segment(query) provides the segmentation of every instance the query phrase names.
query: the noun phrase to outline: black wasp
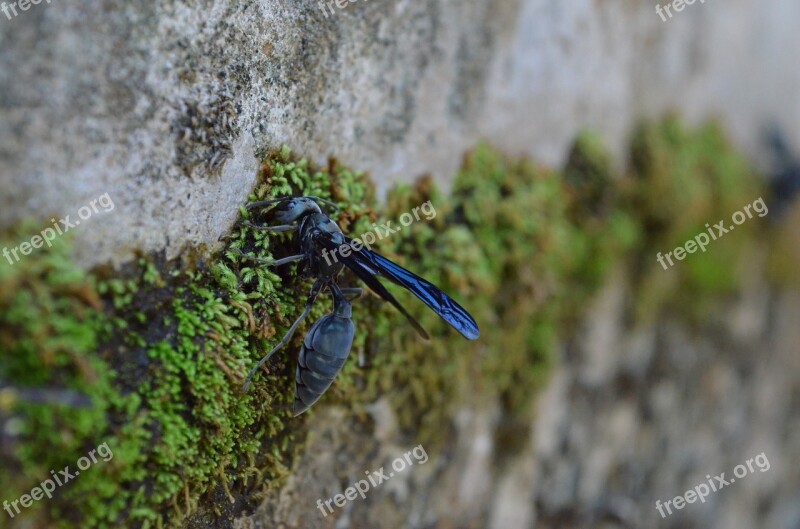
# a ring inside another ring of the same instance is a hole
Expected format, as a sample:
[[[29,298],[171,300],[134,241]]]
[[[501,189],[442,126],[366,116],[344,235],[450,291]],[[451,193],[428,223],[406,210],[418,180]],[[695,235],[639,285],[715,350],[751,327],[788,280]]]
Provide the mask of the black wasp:
[[[361,295],[361,288],[340,288],[336,282],[345,265],[352,270],[370,289],[397,308],[423,338],[428,339],[428,334],[377,279],[379,275],[407,289],[470,341],[478,338],[479,330],[475,321],[463,308],[437,287],[386,258],[366,248],[351,244],[351,239],[345,237],[338,225],[321,211],[318,203],[337,208],[333,204],[319,197],[288,197],[251,203],[247,206],[247,210],[275,205],[271,212],[280,225],[272,226],[261,226],[248,222],[249,226],[255,229],[272,232],[296,232],[297,254],[274,261],[242,255],[246,258],[268,266],[276,266],[299,261],[303,276],[315,278],[302,313],[292,325],[277,346],[264,356],[250,372],[244,386],[246,392],[254,374],[274,354],[288,342],[299,325],[309,313],[315,300],[324,287],[328,287],[333,297],[333,311],[316,321],[306,334],[298,359],[293,410],[295,417],[310,408],[330,386],[342,368],[349,353],[354,335],[350,300]],[[332,262],[322,256],[336,249],[340,250],[338,258]],[[351,251],[342,251],[347,246]]]

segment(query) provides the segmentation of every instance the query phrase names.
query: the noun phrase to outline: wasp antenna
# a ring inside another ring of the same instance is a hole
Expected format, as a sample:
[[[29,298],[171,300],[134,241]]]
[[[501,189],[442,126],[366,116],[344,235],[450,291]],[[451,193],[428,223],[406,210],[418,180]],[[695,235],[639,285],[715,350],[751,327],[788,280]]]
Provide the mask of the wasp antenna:
[[[430,336],[424,328],[415,320],[407,315],[408,320],[417,333],[422,339],[426,341],[430,341]]]
[[[246,209],[250,210],[251,209],[264,206],[273,204],[285,201],[295,197],[289,196],[278,198],[276,199],[264,200],[251,203],[246,206]]]

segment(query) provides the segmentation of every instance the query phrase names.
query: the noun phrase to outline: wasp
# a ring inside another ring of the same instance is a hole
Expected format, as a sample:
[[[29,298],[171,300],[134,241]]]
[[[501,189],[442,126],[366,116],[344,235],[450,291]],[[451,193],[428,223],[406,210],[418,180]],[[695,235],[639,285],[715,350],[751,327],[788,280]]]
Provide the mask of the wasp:
[[[344,268],[348,268],[374,292],[399,310],[422,338],[429,339],[429,335],[377,278],[381,277],[407,289],[467,339],[474,340],[479,337],[479,329],[471,315],[438,287],[377,253],[352,242],[332,219],[322,211],[320,204],[335,209],[336,205],[318,196],[288,197],[255,202],[247,205],[248,210],[272,206],[270,213],[281,224],[270,226],[246,222],[253,229],[277,233],[284,232],[295,232],[296,254],[276,260],[251,257],[236,249],[245,258],[266,266],[278,266],[298,262],[301,277],[314,279],[303,310],[279,343],[254,366],[247,377],[243,390],[247,390],[254,375],[274,354],[287,344],[303,320],[307,317],[320,293],[325,289],[329,290],[333,298],[333,310],[316,321],[307,332],[300,350],[295,378],[294,417],[305,412],[325,393],[343,367],[352,345],[355,329],[351,318],[352,312],[351,299],[361,296],[362,288],[339,288],[338,279]],[[339,258],[332,261],[327,257],[327,253],[339,249]],[[351,251],[342,251],[346,246]]]

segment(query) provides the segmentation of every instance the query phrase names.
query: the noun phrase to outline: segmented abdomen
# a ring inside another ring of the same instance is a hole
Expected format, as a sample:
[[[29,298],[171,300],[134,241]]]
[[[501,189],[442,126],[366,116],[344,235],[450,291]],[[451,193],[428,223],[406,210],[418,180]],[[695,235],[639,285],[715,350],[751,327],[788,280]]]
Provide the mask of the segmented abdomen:
[[[298,358],[298,365],[296,373],[296,384],[293,410],[295,416],[301,414],[312,406],[330,386],[342,368],[347,358],[352,344],[354,333],[354,326],[350,318],[338,318],[331,314],[327,314],[318,320],[307,333]]]

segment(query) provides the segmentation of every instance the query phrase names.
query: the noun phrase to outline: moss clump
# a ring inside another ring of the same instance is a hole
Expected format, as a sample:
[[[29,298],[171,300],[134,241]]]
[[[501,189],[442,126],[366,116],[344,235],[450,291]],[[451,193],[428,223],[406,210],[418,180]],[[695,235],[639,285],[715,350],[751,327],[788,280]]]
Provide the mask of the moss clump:
[[[77,459],[104,442],[110,415],[128,412],[135,404],[135,399],[122,396],[114,387],[114,374],[98,352],[99,343],[110,329],[103,317],[103,303],[97,292],[97,281],[70,263],[68,239],[56,240],[53,246],[12,265],[0,265],[0,338],[1,348],[0,376],[6,398],[0,412],[7,443],[13,455],[5,454],[0,477],[0,488],[9,501],[29,492],[42,481],[51,477],[50,470],[58,471],[70,465],[74,472]],[[89,521],[96,522],[93,517],[122,506],[115,497],[116,488],[111,477],[105,481],[102,476],[115,476],[122,466],[120,459],[112,460],[86,470],[84,478],[70,483],[57,491],[58,501],[40,501],[14,517],[21,518],[38,517],[41,510],[48,509],[53,516],[67,520],[74,519],[66,505],[78,501],[84,501],[99,511],[89,510]],[[11,232],[2,244],[13,246],[31,238],[35,232],[33,226],[26,224]],[[133,423],[119,431],[119,442],[114,447],[124,453],[130,439],[137,435]]]
[[[55,494],[51,501],[39,502],[18,517],[53,521],[60,526],[111,527],[123,521],[131,527],[175,526],[198,509],[204,494],[215,495],[220,492],[241,511],[258,495],[279,486],[303,440],[298,421],[289,421],[292,386],[288,362],[274,362],[268,375],[246,394],[239,390],[250,367],[271,347],[277,334],[284,333],[306,299],[292,271],[252,267],[231,251],[226,258],[184,266],[145,259],[121,272],[87,274],[71,265],[67,240],[55,248],[30,257],[24,266],[3,266],[0,277],[0,334],[3,343],[0,379],[16,384],[4,392],[4,411],[20,426],[13,453],[5,455],[0,487],[10,498],[18,497],[49,476],[49,470],[72,466],[98,444],[107,443],[115,457],[92,468]],[[303,162],[295,163],[286,151],[271,154],[263,167],[262,182],[251,198],[298,193],[313,194],[357,205],[371,190],[362,177],[341,169],[310,173]],[[271,240],[263,233],[241,226],[231,236],[231,246],[263,255],[287,250],[287,238],[279,236]],[[56,394],[76,392],[80,406],[61,406],[54,400],[26,402],[24,395]],[[341,222],[354,222],[364,213],[356,207],[344,210]],[[31,232],[10,234],[12,240],[30,238]],[[322,315],[325,303],[320,303],[312,317]]]
[[[596,214],[605,213],[612,204],[615,187],[612,174],[612,162],[611,157],[598,134],[592,131],[583,131],[578,136],[570,149],[564,171],[564,180],[571,195],[573,211],[577,215]]]
[[[406,429],[425,439],[429,450],[447,438],[441,432],[456,407],[500,400],[505,407],[503,432],[518,432],[527,421],[531,394],[547,378],[556,342],[569,336],[587,301],[615,267],[631,267],[638,286],[637,315],[652,316],[659,308],[688,300],[699,311],[737,286],[738,277],[724,274],[752,242],[756,221],[667,273],[655,261],[656,252],[671,250],[709,222],[724,218],[759,196],[756,181],[713,124],[694,132],[673,119],[642,125],[632,139],[629,174],[614,177],[609,157],[594,134],[580,135],[562,172],[506,157],[483,144],[467,155],[450,196],[443,195],[428,178],[393,190],[379,213],[369,180],[334,163],[323,169],[293,157],[287,150],[266,153],[252,201],[283,195],[317,195],[341,206],[334,218],[348,235],[359,236],[390,220],[398,227],[402,215],[431,202],[419,219],[376,243],[375,249],[440,286],[469,310],[481,324],[481,339],[468,343],[409,293],[389,287],[435,338],[422,343],[398,313],[369,292],[352,307],[357,331],[352,353],[367,358],[372,368],[360,369],[352,359],[315,409],[339,401],[360,415],[364,405],[385,396]],[[310,282],[299,279],[294,264],[275,269],[256,266],[239,254],[275,259],[294,253],[290,235],[265,233],[239,222],[227,239],[226,251],[192,263],[174,263],[152,256],[124,270],[86,273],[71,266],[67,241],[29,257],[24,266],[0,266],[0,382],[15,384],[0,393],[0,417],[15,437],[3,458],[0,489],[13,499],[105,441],[115,458],[96,465],[47,502],[40,502],[19,517],[45,524],[92,527],[226,526],[262,496],[282,484],[304,439],[304,419],[289,420],[295,357],[305,329],[331,307],[324,294],[289,346],[257,375],[249,393],[239,391],[248,369],[281,338],[302,309]],[[269,214],[241,208],[242,220],[269,222]],[[501,442],[516,439],[509,451],[520,447],[520,435],[501,435]],[[352,287],[358,282],[347,272],[339,283]]]
[[[688,129],[675,117],[659,123],[644,122],[633,135],[631,150],[630,179],[626,182],[624,207],[638,217],[642,233],[639,267],[639,285],[644,291],[637,299],[639,317],[653,317],[665,303],[679,306],[682,312],[700,317],[707,314],[716,295],[732,295],[742,282],[745,271],[743,256],[754,254],[753,246],[758,241],[754,235],[760,227],[757,215],[736,228],[736,232],[711,241],[706,252],[698,251],[665,271],[656,261],[656,254],[669,252],[699,234],[714,230],[713,225],[721,221],[731,227],[731,215],[761,197],[766,197],[765,191],[742,156],[731,147],[716,123],[710,123],[696,130]]]
[[[422,322],[434,329],[437,337],[431,344],[420,344],[401,335],[391,344],[392,358],[390,367],[381,366],[383,390],[389,393],[405,426],[421,430],[427,440],[464,400],[491,402],[499,396],[507,409],[506,421],[527,420],[526,407],[531,401],[530,396],[545,379],[551,365],[554,345],[580,313],[580,308],[623,252],[636,241],[632,218],[619,211],[602,217],[573,215],[573,189],[565,185],[562,174],[524,160],[510,160],[486,145],[480,145],[468,155],[455,181],[452,198],[444,198],[426,178],[412,188],[400,187],[389,196],[388,218],[395,218],[428,200],[437,206],[437,215],[434,221],[416,224],[394,237],[385,252],[410,262],[413,269],[465,302],[482,326],[480,341],[471,344],[441,324],[427,309],[414,305]],[[586,159],[581,152],[574,155]]]

